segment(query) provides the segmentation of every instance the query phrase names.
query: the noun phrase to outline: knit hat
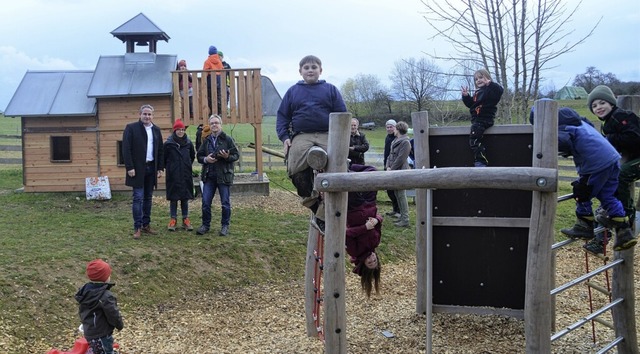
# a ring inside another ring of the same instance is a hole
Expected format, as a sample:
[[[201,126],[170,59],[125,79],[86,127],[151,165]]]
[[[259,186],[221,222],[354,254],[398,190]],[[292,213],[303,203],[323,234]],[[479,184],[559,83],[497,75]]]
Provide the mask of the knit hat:
[[[87,264],[86,273],[87,277],[92,281],[101,282],[106,282],[109,278],[111,274],[112,270],[108,263],[105,262],[101,259],[97,259],[92,261]]]
[[[215,54],[219,53],[218,52],[216,47],[212,45],[213,46],[210,46],[208,51],[209,55]]]
[[[613,106],[616,106],[616,100],[615,96],[612,91],[608,86],[604,85],[599,85],[594,88],[588,96],[588,107],[593,114],[592,105],[593,101],[598,99],[603,100],[609,103]]]
[[[174,132],[179,129],[185,129],[185,126],[183,122],[179,119],[177,120],[176,120],[173,126],[173,130]]]
[[[219,51],[217,52],[220,58],[224,57],[224,55],[222,51]]]
[[[385,124],[385,126],[388,125],[396,126],[397,122],[393,119],[389,119]]]

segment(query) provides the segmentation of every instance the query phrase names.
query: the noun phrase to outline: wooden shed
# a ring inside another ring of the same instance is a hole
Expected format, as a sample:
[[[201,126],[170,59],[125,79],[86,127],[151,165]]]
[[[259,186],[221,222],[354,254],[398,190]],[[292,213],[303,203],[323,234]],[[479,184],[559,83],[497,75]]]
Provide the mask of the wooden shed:
[[[21,117],[22,124],[23,183],[25,192],[84,192],[86,177],[108,176],[112,191],[129,190],[125,185],[125,169],[121,154],[122,134],[126,125],[139,119],[139,107],[150,103],[154,108],[154,124],[160,127],[164,138],[171,135],[174,119],[183,117],[176,71],[177,55],[156,53],[157,41],[167,41],[171,38],[141,13],[110,33],[126,44],[125,55],[104,55],[100,57],[94,71],[27,71],[5,111],[5,116]],[[260,68],[226,70],[232,78],[230,95],[232,99],[219,113],[225,118],[225,124],[244,123],[252,124],[256,132],[256,178],[262,179],[261,130],[262,117]],[[210,113],[207,104],[206,89],[198,91],[198,99],[194,104],[202,108],[185,121],[189,124],[205,123]],[[203,72],[194,71],[195,81],[200,83]],[[158,189],[164,189],[164,180],[160,179]],[[144,52],[134,52],[138,48],[149,48]],[[212,99],[217,100],[214,91]]]

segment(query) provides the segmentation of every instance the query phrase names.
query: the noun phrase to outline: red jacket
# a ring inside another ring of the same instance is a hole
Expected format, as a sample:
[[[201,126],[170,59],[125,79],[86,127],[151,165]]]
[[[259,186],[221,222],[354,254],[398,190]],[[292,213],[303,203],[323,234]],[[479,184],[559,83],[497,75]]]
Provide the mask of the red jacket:
[[[381,215],[377,214],[377,207],[375,203],[367,203],[347,212],[346,239],[346,250],[350,257],[350,262],[354,264],[353,272],[360,275],[364,260],[376,249],[380,242],[381,236],[381,229],[383,219]],[[367,230],[365,224],[369,217],[374,217],[378,219],[378,223],[372,230]]]

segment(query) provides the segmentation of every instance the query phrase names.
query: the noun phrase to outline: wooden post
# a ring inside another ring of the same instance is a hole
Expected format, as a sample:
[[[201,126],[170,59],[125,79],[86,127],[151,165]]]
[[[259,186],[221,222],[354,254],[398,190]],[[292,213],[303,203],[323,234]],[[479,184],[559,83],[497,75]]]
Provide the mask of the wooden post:
[[[612,295],[614,299],[623,298],[624,302],[612,309],[612,315],[616,336],[624,337],[624,341],[617,345],[618,353],[624,353],[639,354],[637,339],[635,309],[634,278],[634,248],[626,250],[614,252],[614,259],[624,259],[623,263],[613,269],[612,282]],[[631,111],[637,114],[640,112],[640,96],[618,96],[616,105],[623,109]],[[633,183],[631,189],[631,195],[635,194]],[[636,200],[636,205],[640,205],[640,200]]]
[[[625,340],[617,345],[618,353],[639,354],[636,328],[634,282],[634,274],[633,270],[634,264],[634,248],[622,251],[614,251],[614,259],[623,259],[624,262],[613,268],[612,281],[612,295],[613,299],[624,298],[623,302],[612,308],[612,315],[615,332],[617,337],[623,337]]]
[[[432,353],[432,325],[433,321],[432,314],[432,236],[431,213],[432,213],[431,196],[431,190],[416,188],[416,267],[416,313],[426,315],[426,353]],[[415,169],[430,169],[429,144],[429,129],[428,112],[423,111],[421,112],[412,113],[412,125],[414,133]]]
[[[306,260],[305,275],[305,308],[307,335],[310,337],[318,337],[318,332],[315,324],[313,311],[315,304],[315,292],[320,290],[320,284],[314,285],[314,276],[317,265],[316,257],[314,251],[316,250],[318,238],[318,232],[313,226],[309,225]]]
[[[345,241],[347,206],[347,191],[325,193],[325,229],[324,274],[325,353],[347,353],[346,327],[345,266]],[[347,162],[351,117],[351,113],[330,113],[328,148],[328,161],[326,171],[330,173],[341,172],[347,172]],[[315,180],[321,180],[322,173]]]
[[[534,191],[533,193],[529,233],[527,260],[524,315],[525,319],[525,331],[526,353],[551,353],[551,299],[550,295],[551,287],[551,251],[554,235],[554,222],[557,204],[557,192],[544,192]],[[558,102],[538,100],[535,104],[536,116],[534,120],[533,151],[533,167],[552,168],[557,170]],[[540,179],[540,184],[544,184],[549,182]]]

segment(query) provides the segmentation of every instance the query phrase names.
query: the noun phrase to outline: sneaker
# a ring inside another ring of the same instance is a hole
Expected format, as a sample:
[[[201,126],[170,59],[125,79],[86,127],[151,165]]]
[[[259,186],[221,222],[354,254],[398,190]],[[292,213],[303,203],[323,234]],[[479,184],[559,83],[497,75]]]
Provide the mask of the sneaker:
[[[192,231],[193,229],[193,227],[191,223],[189,218],[187,217],[185,218],[183,218],[182,225],[183,228],[188,231]]]
[[[176,229],[176,224],[177,222],[175,218],[171,218],[171,219],[167,227],[168,230],[171,231],[175,231]]]
[[[398,219],[402,216],[401,215],[400,213],[396,213],[392,215],[391,214],[392,218]]]
[[[223,225],[220,230],[219,233],[220,236],[227,236],[229,231],[229,226],[227,225]]]
[[[400,213],[396,212],[398,211],[393,210],[392,211],[386,212],[385,215],[389,216],[393,216]]]
[[[143,226],[141,230],[143,231],[141,232],[147,233],[152,235],[156,235],[157,233],[158,232],[154,230],[149,226],[151,225],[145,225],[147,226]]]
[[[475,162],[474,163],[474,167],[487,167],[487,165],[486,164],[482,162],[477,161]]]
[[[141,229],[136,229],[133,235],[133,238],[137,240],[138,239],[140,239],[141,235]]]
[[[592,254],[599,256],[604,256],[604,252],[605,246],[603,241],[596,238],[595,238],[590,241],[584,244],[583,247],[586,251]]]
[[[201,235],[203,235],[209,232],[209,228],[205,227],[207,226],[201,225],[196,232],[196,234]]]
[[[634,236],[633,231],[629,226],[625,228],[621,228],[616,231],[616,236],[614,246],[614,251],[620,251],[625,250],[631,248],[637,244],[637,240]]]
[[[408,227],[409,225],[409,221],[407,220],[401,220],[394,223],[394,225],[398,227]]]

